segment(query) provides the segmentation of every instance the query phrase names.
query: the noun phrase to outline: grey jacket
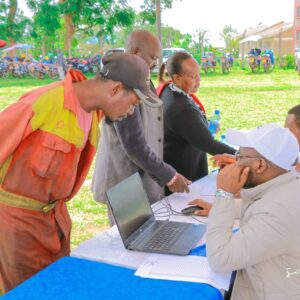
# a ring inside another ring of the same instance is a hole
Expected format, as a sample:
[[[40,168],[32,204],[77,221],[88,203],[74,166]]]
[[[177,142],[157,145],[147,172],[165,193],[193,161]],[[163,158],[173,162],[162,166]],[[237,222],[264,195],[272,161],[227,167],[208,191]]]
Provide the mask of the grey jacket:
[[[299,175],[294,172],[289,172],[254,188],[242,190],[240,229],[237,233],[231,234],[234,221],[234,199],[224,199],[216,198],[208,220],[207,243],[207,254],[209,263],[212,269],[217,272],[224,272],[238,270],[231,299],[236,300],[293,300],[300,299],[300,184]]]
[[[172,179],[176,172],[173,168],[162,161],[163,153],[163,116],[161,104],[161,100],[153,93],[151,98],[155,99],[160,106],[153,107],[142,102],[135,110],[134,114],[121,121],[112,123],[106,120],[101,125],[101,135],[96,160],[95,170],[92,182],[92,189],[95,201],[106,202],[106,198],[105,191],[134,173],[139,172],[142,178],[144,187],[151,203],[157,201],[164,194],[163,186]]]

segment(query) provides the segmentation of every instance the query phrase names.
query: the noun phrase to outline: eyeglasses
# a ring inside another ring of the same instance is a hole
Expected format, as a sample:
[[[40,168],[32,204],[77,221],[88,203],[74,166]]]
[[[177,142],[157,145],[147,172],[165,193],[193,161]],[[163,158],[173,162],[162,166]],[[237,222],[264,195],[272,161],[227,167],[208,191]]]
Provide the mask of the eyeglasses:
[[[266,163],[268,168],[270,168],[272,165],[272,163],[268,160],[262,156],[256,156],[244,155],[239,152],[241,151],[237,151],[235,155],[236,159],[236,161],[237,161],[242,158],[256,159],[260,159],[265,160]]]
[[[259,156],[255,156],[245,155],[241,154],[240,151],[237,151],[235,155],[237,161],[238,160],[242,158],[262,159],[264,157]]]

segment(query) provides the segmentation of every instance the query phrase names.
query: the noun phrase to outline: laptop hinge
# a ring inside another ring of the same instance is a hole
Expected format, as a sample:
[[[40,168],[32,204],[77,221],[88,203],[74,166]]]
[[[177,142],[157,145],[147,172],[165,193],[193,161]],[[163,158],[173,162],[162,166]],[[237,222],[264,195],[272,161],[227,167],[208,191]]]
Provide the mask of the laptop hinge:
[[[129,238],[127,238],[124,242],[125,248],[128,248],[135,240],[139,238],[141,234],[142,234],[155,224],[156,221],[154,216],[153,216],[149,219],[141,226],[132,234],[131,234]]]

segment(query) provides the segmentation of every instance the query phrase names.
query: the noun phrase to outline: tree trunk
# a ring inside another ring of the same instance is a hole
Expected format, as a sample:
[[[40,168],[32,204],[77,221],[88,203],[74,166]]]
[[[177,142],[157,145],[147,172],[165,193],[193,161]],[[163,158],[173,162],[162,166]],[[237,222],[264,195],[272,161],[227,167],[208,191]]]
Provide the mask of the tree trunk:
[[[198,29],[198,32],[197,30],[199,45],[201,50],[200,51],[201,57],[205,56],[204,55],[204,46],[205,36],[207,32],[206,30]]]
[[[65,49],[68,53],[69,58],[71,55],[72,42],[75,31],[74,22],[73,24],[72,15],[70,14],[65,14],[64,16],[66,28],[65,45]]]
[[[245,60],[244,56],[245,58],[245,43],[243,43],[242,45],[242,49],[241,53],[242,51],[241,56],[241,67],[244,68]]]
[[[201,37],[199,39],[199,43],[200,47],[201,51],[200,49],[201,59],[204,55],[204,46],[203,37]]]
[[[7,34],[9,38],[9,45],[11,46],[15,45],[15,39],[12,37],[14,36],[13,31],[13,27],[18,4],[17,0],[10,0],[9,9],[7,20]],[[9,56],[15,56],[15,50],[13,50],[9,52]]]
[[[71,56],[71,52],[72,40],[75,32],[75,28],[72,17],[72,14],[68,13],[65,13],[64,16],[65,23],[66,29],[64,47],[65,51],[67,51],[69,57]],[[59,0],[60,3],[62,3],[66,2],[66,0]]]
[[[47,38],[45,35],[42,40],[42,54],[44,58],[46,55],[46,42]]]
[[[157,36],[159,39],[162,44],[161,29],[161,2],[160,0],[156,0],[156,20],[157,32]],[[159,60],[159,69],[162,64],[162,56],[160,53]]]
[[[278,36],[279,53],[279,65],[281,69],[283,67],[282,54],[282,34],[281,29]]]
[[[104,46],[103,48],[104,44],[104,35],[100,35],[99,37],[98,35],[99,43],[99,50],[100,54],[104,54]]]

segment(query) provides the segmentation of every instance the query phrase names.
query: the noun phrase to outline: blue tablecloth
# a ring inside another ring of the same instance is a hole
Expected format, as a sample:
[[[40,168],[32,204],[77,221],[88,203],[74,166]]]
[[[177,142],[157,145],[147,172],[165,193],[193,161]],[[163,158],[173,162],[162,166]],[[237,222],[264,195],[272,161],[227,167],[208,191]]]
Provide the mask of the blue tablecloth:
[[[192,249],[189,254],[189,255],[200,256],[206,257],[206,244],[202,245]]]
[[[0,300],[56,300],[60,299],[65,300],[83,300],[87,299],[116,300],[143,300],[147,299],[156,300],[185,300],[189,299],[210,300],[223,300],[223,297],[219,291],[210,285],[197,283],[171,281],[142,278],[134,276],[134,270],[102,263],[85,260],[71,257],[66,257],[59,260],[48,267],[3,296]],[[202,246],[195,249],[197,255],[206,248]]]

